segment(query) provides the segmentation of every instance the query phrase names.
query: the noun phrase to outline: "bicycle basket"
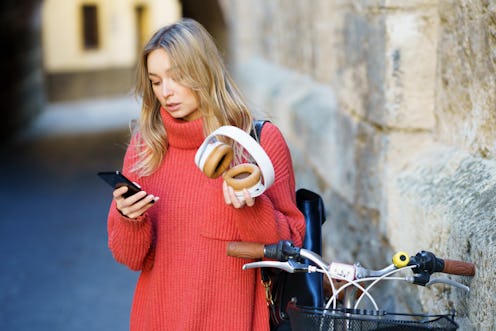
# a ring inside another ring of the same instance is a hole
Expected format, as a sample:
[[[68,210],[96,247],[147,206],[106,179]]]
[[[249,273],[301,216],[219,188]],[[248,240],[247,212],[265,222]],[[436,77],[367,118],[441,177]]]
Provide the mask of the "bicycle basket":
[[[376,311],[357,309],[327,309],[299,306],[294,302],[288,302],[287,311],[291,325],[293,331],[309,331],[313,330],[326,331],[398,331],[417,331],[428,330],[449,331],[458,329],[458,325],[454,320],[452,315],[434,315],[412,314],[389,313],[384,311]]]

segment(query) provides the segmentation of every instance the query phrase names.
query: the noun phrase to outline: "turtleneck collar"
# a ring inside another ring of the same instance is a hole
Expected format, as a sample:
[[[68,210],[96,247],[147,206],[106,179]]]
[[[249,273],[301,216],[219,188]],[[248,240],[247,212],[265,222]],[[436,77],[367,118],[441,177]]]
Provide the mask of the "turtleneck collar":
[[[173,118],[165,109],[161,108],[161,115],[167,135],[168,142],[169,146],[181,149],[194,149],[200,146],[205,138],[203,134],[203,122],[202,118],[197,119],[189,122]]]

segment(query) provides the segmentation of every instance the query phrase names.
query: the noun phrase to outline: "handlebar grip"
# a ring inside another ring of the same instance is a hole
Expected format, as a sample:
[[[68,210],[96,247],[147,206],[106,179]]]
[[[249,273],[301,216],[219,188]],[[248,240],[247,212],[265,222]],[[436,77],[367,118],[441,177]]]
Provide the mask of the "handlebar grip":
[[[444,267],[442,271],[444,273],[455,275],[468,276],[474,276],[475,274],[475,265],[472,263],[455,260],[444,259]]]
[[[248,259],[260,259],[264,258],[264,244],[248,242],[230,242],[227,246],[227,255],[232,257],[236,257]]]

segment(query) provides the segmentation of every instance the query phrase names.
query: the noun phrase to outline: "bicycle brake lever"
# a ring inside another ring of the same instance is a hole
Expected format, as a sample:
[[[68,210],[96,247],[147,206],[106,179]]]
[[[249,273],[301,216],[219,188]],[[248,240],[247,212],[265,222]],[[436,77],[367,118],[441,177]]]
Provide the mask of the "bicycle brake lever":
[[[285,262],[273,261],[261,261],[249,263],[243,265],[243,270],[258,268],[276,268],[280,269],[289,273],[304,272],[308,271],[308,265],[298,262],[294,260],[289,260]]]
[[[434,284],[439,283],[443,283],[452,286],[457,287],[468,292],[470,291],[470,288],[467,286],[451,279],[443,277],[439,277],[437,278],[431,278],[431,280],[427,283],[424,285],[427,287]]]

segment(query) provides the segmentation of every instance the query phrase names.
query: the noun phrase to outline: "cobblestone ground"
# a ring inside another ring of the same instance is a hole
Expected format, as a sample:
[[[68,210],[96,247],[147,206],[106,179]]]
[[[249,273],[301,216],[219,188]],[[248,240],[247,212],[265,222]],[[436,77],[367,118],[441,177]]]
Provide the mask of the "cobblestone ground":
[[[84,128],[55,132],[56,128],[49,128],[49,132],[43,132],[43,124],[37,124],[36,134],[1,147],[0,180],[0,257],[0,330],[31,331],[128,330],[129,311],[137,274],[114,261],[107,247],[106,218],[112,190],[96,176],[96,171],[119,169],[128,137],[128,129],[113,126],[90,132]],[[78,106],[74,109],[68,104],[58,109],[74,112],[66,117],[72,124],[79,119]]]

